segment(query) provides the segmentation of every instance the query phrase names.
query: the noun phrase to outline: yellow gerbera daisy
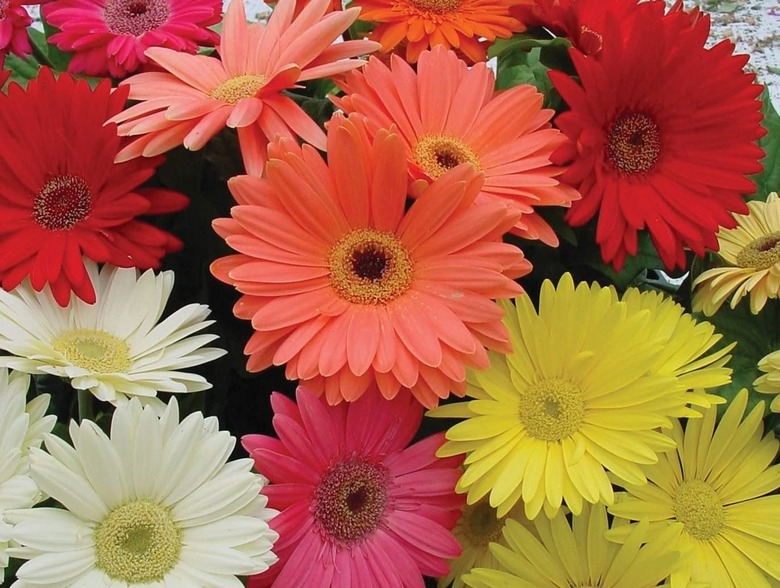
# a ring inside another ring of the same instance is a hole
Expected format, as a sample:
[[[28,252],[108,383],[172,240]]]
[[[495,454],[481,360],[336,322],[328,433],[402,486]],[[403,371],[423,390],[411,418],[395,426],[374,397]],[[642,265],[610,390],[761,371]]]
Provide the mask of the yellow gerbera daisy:
[[[712,316],[731,295],[730,308],[735,308],[741,299],[749,293],[751,310],[755,315],[765,306],[767,299],[780,297],[780,199],[774,191],[768,197],[766,202],[754,201],[748,203],[749,215],[734,215],[738,225],[733,229],[721,229],[717,236],[720,247],[719,255],[730,265],[706,270],[695,279],[692,304],[695,311],[702,311],[708,316]]]
[[[467,502],[472,505],[489,493],[491,503],[502,517],[522,498],[528,519],[534,519],[543,506],[548,517],[554,516],[564,501],[574,514],[581,513],[583,501],[612,503],[613,493],[607,470],[628,483],[643,484],[646,480],[640,466],[658,462],[658,453],[674,448],[674,440],[656,429],[672,427],[672,417],[701,415],[687,404],[708,405],[724,401],[719,397],[687,391],[729,383],[731,370],[724,367],[729,349],[709,351],[720,338],[708,323],[698,324],[672,300],[631,290],[621,302],[614,289],[581,283],[576,289],[569,273],[562,277],[556,290],[548,280],[542,286],[538,315],[528,297],[517,298],[516,307],[505,303],[507,325],[514,351],[506,356],[492,354],[490,368],[484,371],[469,371],[467,394],[475,400],[447,405],[432,412],[432,416],[466,418],[449,429],[438,456],[466,454],[464,473],[455,490],[468,493]]]
[[[616,503],[608,510],[614,515],[650,524],[649,537],[653,539],[673,528],[683,529],[673,547],[685,553],[683,565],[671,575],[672,586],[687,586],[688,582],[707,583],[713,587],[763,588],[772,585],[770,577],[780,581],[780,495],[765,496],[780,487],[780,465],[772,465],[780,445],[772,432],[763,437],[764,402],[759,402],[743,421],[748,399],[747,390],[743,389],[734,399],[715,429],[717,408],[706,409],[703,419],[688,420],[684,433],[680,423],[675,423],[672,432],[677,450],[663,455],[657,464],[643,468],[650,482],[644,486],[625,484],[626,493],[618,493]],[[609,531],[608,538],[622,542],[626,536],[626,529]]]
[[[758,369],[765,373],[754,381],[753,385],[758,392],[778,395],[771,401],[770,410],[773,412],[780,412],[780,349],[767,355],[760,360],[758,364]]]
[[[584,507],[582,514],[574,517],[571,527],[562,511],[552,521],[540,516],[534,521],[540,540],[516,521],[508,521],[503,532],[508,546],[492,543],[490,549],[500,564],[499,569],[476,568],[462,578],[471,588],[556,588],[567,587],[634,588],[652,588],[673,571],[680,557],[680,553],[668,547],[677,541],[680,529],[670,528],[648,540],[648,523],[632,527],[624,545],[609,542],[603,537],[608,528],[605,506]]]

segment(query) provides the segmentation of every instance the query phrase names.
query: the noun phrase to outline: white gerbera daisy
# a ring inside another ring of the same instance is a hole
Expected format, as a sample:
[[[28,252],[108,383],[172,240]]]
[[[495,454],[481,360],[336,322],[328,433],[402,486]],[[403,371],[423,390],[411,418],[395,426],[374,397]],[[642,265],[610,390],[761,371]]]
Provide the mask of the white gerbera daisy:
[[[52,434],[45,437],[46,453],[39,449],[31,452],[31,478],[46,492],[68,509],[36,508],[8,512],[8,517],[15,525],[12,538],[22,546],[10,550],[11,555],[29,560],[20,567],[14,588],[59,588],[68,586],[114,588],[242,588],[237,576],[263,572],[277,559],[271,549],[278,536],[267,523],[277,512],[266,507],[267,498],[259,493],[268,480],[251,471],[253,462],[249,458],[228,462],[236,440],[227,431],[219,431],[217,419],[193,412],[180,423],[178,405],[174,397],[159,417],[151,406],[143,407],[137,398],[116,409],[109,437],[90,420],[69,426],[73,447]]]
[[[174,283],[173,271],[156,274],[150,269],[139,276],[138,270],[104,266],[99,272],[95,263],[84,261],[98,298],[92,306],[73,296],[65,309],[59,306],[48,289],[38,293],[26,281],[11,292],[0,291],[0,348],[11,355],[0,357],[0,365],[35,374],[47,373],[69,379],[75,390],[88,390],[99,399],[117,406],[126,403],[129,397],[137,396],[145,403],[155,403],[160,410],[164,404],[155,398],[157,392],[185,393],[207,389],[212,386],[202,376],[180,370],[205,363],[226,354],[222,349],[202,347],[218,337],[212,334],[191,335],[214,323],[205,319],[210,311],[206,305],[190,304],[178,310],[158,324]]]
[[[44,416],[49,404],[49,395],[41,395],[26,404],[26,398],[30,381],[29,375],[0,369],[0,583],[4,577],[4,570],[8,563],[8,550],[11,533],[11,527],[5,519],[5,512],[9,509],[30,508],[43,497],[29,475],[28,452],[31,447],[39,447],[44,434],[51,431],[56,421],[55,415]]]

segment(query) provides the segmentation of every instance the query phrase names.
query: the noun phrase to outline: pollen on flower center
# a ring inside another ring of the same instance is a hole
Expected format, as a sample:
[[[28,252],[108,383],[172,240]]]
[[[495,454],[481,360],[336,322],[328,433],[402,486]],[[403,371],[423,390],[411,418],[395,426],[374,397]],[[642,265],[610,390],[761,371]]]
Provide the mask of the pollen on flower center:
[[[543,380],[530,386],[520,398],[519,417],[521,422],[530,436],[547,441],[559,441],[579,430],[584,416],[584,403],[580,389],[570,382],[557,378]]]
[[[723,527],[725,514],[723,508],[716,492],[708,483],[700,480],[691,480],[682,483],[678,488],[674,497],[675,501],[674,508],[677,520],[683,523],[685,531],[696,539],[709,540],[717,536]]]
[[[322,530],[333,539],[342,543],[349,543],[357,541],[368,535],[377,528],[385,511],[388,500],[387,492],[388,478],[387,470],[380,464],[374,463],[356,458],[350,458],[331,467],[323,477],[315,492],[314,516]]]
[[[154,30],[165,24],[170,14],[169,0],[107,0],[104,10],[104,19],[111,32],[117,34],[125,34],[138,37],[149,31]]]
[[[661,151],[661,142],[660,131],[654,120],[649,116],[643,113],[627,113],[618,117],[612,124],[607,135],[606,155],[608,160],[617,170],[629,174],[643,173],[651,169],[657,161]]]
[[[455,11],[462,5],[462,0],[410,0],[409,2],[413,7],[425,12],[437,14],[447,14]]]
[[[94,537],[96,556],[96,567],[114,580],[133,584],[162,581],[178,561],[182,545],[182,533],[175,523],[168,508],[147,499],[142,499],[126,503],[111,510],[102,521],[95,526]]]
[[[257,75],[245,74],[232,77],[215,88],[211,93],[212,98],[225,102],[232,105],[237,103],[241,99],[254,96],[265,84],[267,80],[264,75]]]
[[[737,264],[744,268],[767,269],[780,262],[780,231],[778,231],[754,240],[742,249],[736,258]]]
[[[46,229],[52,231],[72,229],[79,222],[87,218],[92,210],[92,197],[90,189],[86,182],[80,177],[68,174],[53,176],[33,198],[33,217],[37,224]]]
[[[131,366],[130,351],[126,342],[107,332],[87,329],[74,329],[60,334],[52,343],[54,348],[61,353],[73,364],[84,369],[98,373],[105,373],[126,372]]]
[[[0,0],[0,19],[2,19],[6,17],[6,11],[9,5],[9,0]]]
[[[467,537],[472,544],[480,546],[487,546],[491,542],[495,542],[500,538],[504,524],[504,517],[499,518],[496,513],[496,509],[490,506],[486,500],[482,500],[473,505],[466,505],[463,509],[463,528]]]
[[[470,162],[476,169],[480,169],[478,157],[472,148],[456,137],[444,134],[427,134],[420,138],[413,150],[416,163],[431,179],[436,179],[449,170],[463,163]]]
[[[330,271],[331,283],[336,292],[345,299],[357,304],[374,305],[388,303],[408,290],[413,280],[413,263],[409,254],[402,242],[392,233],[364,228],[354,230],[342,237],[331,249],[328,260]]]

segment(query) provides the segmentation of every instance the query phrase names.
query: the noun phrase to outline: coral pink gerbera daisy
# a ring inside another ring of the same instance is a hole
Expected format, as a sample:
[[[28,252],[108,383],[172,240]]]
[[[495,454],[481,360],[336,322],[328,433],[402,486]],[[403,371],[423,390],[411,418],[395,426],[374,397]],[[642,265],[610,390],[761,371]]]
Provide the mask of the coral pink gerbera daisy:
[[[328,129],[328,161],[327,166],[313,148],[287,140],[271,144],[265,178],[241,176],[230,179],[229,186],[239,205],[230,210],[233,218],[213,221],[216,231],[239,253],[215,261],[211,273],[244,294],[233,309],[239,318],[251,319],[255,332],[245,347],[250,372],[285,363],[287,377],[326,394],[329,403],[355,400],[376,382],[384,396],[392,399],[403,385],[429,408],[451,392],[465,394],[465,366],[487,367],[486,347],[508,351],[508,332],[501,322],[503,311],[491,299],[512,297],[523,291],[512,279],[531,271],[520,249],[500,241],[503,233],[515,224],[518,215],[500,201],[475,203],[482,181],[470,165],[458,166],[431,183],[405,212],[408,182],[405,151],[399,135],[380,130],[371,145],[361,118],[334,116]]]
[[[27,28],[33,21],[19,0],[0,0],[0,67],[9,52],[22,56],[30,54],[32,50],[27,32]]]
[[[215,45],[220,35],[207,28],[221,21],[222,0],[53,0],[43,6],[42,13],[46,21],[60,30],[49,38],[60,50],[74,52],[67,71],[94,76],[110,75],[119,78],[134,72],[147,62],[144,51],[151,47],[166,47],[178,52],[195,53],[200,45]]]
[[[561,72],[550,72],[551,80],[571,109],[555,119],[558,126],[572,141],[562,158],[573,157],[573,163],[561,179],[578,188],[583,198],[573,204],[566,218],[574,226],[582,225],[598,214],[596,236],[604,260],[619,270],[627,255],[637,254],[638,232],[646,227],[665,267],[686,267],[685,247],[699,255],[718,250],[718,228],[736,226],[732,213],[747,213],[743,195],[752,193],[756,187],[746,176],[760,171],[763,152],[756,143],[765,132],[761,125],[760,85],[755,83],[755,75],[743,72],[748,56],[733,56],[734,44],[726,39],[710,48],[703,47],[709,32],[709,17],[685,13],[678,5],[664,15],[664,1],[639,3],[633,18],[619,28],[614,20],[605,22],[602,51],[595,58],[570,50],[581,84]]]
[[[335,75],[362,65],[364,61],[353,57],[376,50],[378,43],[359,40],[333,44],[334,40],[356,20],[359,10],[355,8],[327,13],[331,0],[311,0],[297,18],[293,18],[296,0],[280,0],[266,25],[247,23],[242,0],[233,0],[225,16],[219,48],[220,59],[203,55],[190,55],[163,48],[149,48],[145,54],[167,71],[140,73],[122,82],[130,87],[130,99],[142,101],[112,119],[119,124],[119,134],[136,138],[118,155],[120,161],[140,156],[152,156],[167,151],[180,144],[191,150],[199,150],[225,126],[237,129],[240,146],[247,173],[260,175],[266,158],[266,144],[277,135],[300,138],[323,150],[326,142],[324,132],[295,102],[281,93],[300,82]]]
[[[71,291],[88,303],[95,303],[95,292],[81,256],[120,267],[157,268],[164,254],[181,248],[181,242],[170,234],[139,220],[138,216],[177,211],[187,205],[187,199],[182,194],[159,188],[138,188],[155,173],[162,158],[114,164],[113,160],[120,147],[115,125],[105,123],[107,119],[121,110],[126,100],[126,90],[112,91],[108,80],[99,83],[94,90],[83,80],[77,81],[65,73],[56,78],[51,70],[43,67],[37,79],[29,82],[25,90],[11,82],[7,94],[0,93],[0,239],[0,279],[5,290],[12,290],[27,276],[35,290],[40,291],[47,283],[59,305],[67,306]]]
[[[256,469],[272,482],[264,490],[269,507],[282,511],[269,524],[280,536],[273,548],[280,561],[263,574],[249,579],[250,588],[274,587],[281,588],[353,586],[358,587],[391,586],[397,588],[424,587],[422,575],[441,576],[448,574],[447,558],[458,557],[461,548],[452,533],[465,499],[453,491],[461,472],[458,458],[436,459],[435,452],[445,442],[442,434],[434,435],[407,447],[419,428],[423,409],[406,391],[389,402],[377,393],[367,394],[354,403],[330,406],[303,387],[297,388],[297,405],[277,392],[271,398],[274,428],[281,439],[260,435],[245,435],[241,442],[254,460]]]
[[[491,198],[500,199],[522,214],[512,231],[523,237],[541,240],[550,245],[558,245],[558,239],[551,227],[534,210],[533,206],[568,205],[580,196],[570,187],[559,183],[556,178],[565,168],[551,165],[551,154],[567,140],[549,122],[555,111],[542,108],[543,96],[531,85],[522,85],[494,94],[495,74],[482,62],[470,68],[451,51],[437,47],[420,55],[417,72],[397,56],[392,56],[390,68],[372,56],[366,68],[349,73],[341,86],[348,94],[333,101],[346,112],[358,112],[366,116],[366,122],[372,132],[395,125],[398,135],[403,140],[412,178],[433,180],[460,163],[469,163],[484,174],[485,179],[478,201]],[[399,100],[398,92],[406,94]]]

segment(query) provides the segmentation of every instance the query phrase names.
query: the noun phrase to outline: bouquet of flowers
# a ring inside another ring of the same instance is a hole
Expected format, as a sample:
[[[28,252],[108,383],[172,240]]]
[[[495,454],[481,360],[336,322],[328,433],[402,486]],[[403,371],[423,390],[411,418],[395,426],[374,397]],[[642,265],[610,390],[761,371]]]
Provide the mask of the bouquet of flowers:
[[[423,587],[770,587],[780,585],[780,197],[780,118],[731,41],[709,42],[710,17],[699,9],[657,0],[326,0],[280,0],[259,18],[248,18],[241,0],[0,0],[0,326],[0,578],[15,588]],[[40,5],[41,22],[34,27],[24,4]]]

